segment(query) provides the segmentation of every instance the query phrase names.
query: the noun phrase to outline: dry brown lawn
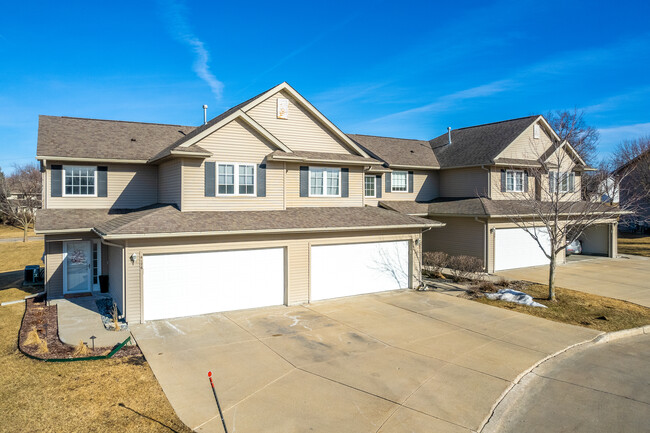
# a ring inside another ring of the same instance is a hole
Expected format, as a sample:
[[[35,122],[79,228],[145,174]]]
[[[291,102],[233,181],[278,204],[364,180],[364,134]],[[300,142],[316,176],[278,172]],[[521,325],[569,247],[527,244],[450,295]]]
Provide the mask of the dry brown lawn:
[[[44,250],[44,242],[40,240],[24,242],[0,242],[0,272],[14,271],[23,269],[27,265],[37,265],[44,266],[41,260]]]
[[[519,289],[534,297],[536,301],[549,307],[547,308],[531,307],[518,304],[500,301],[494,301],[483,298],[474,299],[479,302],[524,313],[559,322],[581,326],[602,331],[609,332],[650,325],[650,308],[611,298],[594,295],[568,289],[556,288],[556,302],[552,302],[545,299],[548,295],[548,286],[540,284],[531,284]]]
[[[645,235],[619,234],[618,241],[618,252],[622,254],[640,255],[641,256],[650,257],[650,236]]]
[[[60,363],[48,363],[27,358],[17,350],[17,336],[24,309],[23,304],[0,307],[0,391],[0,430],[10,432],[191,432],[178,419],[148,365],[142,358],[121,359]]]
[[[22,238],[24,234],[22,229],[12,226],[4,224],[0,224],[0,239],[13,238]],[[31,237],[36,236],[32,227],[28,231],[28,236]]]

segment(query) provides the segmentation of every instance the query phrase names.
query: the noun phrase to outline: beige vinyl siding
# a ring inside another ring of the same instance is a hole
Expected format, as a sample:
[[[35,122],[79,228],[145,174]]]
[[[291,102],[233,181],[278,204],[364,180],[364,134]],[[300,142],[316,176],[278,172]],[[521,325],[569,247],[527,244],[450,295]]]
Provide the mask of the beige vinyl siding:
[[[47,242],[48,237],[46,235],[45,240],[45,288],[48,298],[55,298],[63,296],[63,242]]]
[[[181,159],[174,159],[172,160],[161,163],[158,168],[158,202],[163,203],[181,205],[181,177],[182,163]]]
[[[73,196],[51,197],[51,188],[46,188],[47,200],[47,209],[63,208],[137,208],[156,203],[158,198],[157,192],[158,188],[158,167],[141,164],[100,164],[108,167],[107,178],[107,197],[79,197]],[[49,181],[52,173],[50,169],[52,164],[88,166],[96,166],[96,164],[76,163],[62,163],[54,161],[48,161],[47,176]],[[62,180],[62,189],[66,188]]]
[[[508,158],[534,160],[538,160],[546,151],[553,144],[550,136],[543,126],[540,125],[540,138],[533,138],[533,132],[534,124],[532,124],[504,150],[498,156],[498,158]]]
[[[337,153],[345,154],[354,153],[347,146],[325,127],[286,92],[278,92],[252,108],[246,113],[293,151],[307,151]],[[285,98],[289,100],[288,119],[277,119],[277,98]]]
[[[350,207],[363,206],[363,183],[364,175],[362,167],[349,167],[349,197],[300,197],[300,166],[303,164],[291,164],[287,163],[285,172],[286,180],[286,207],[332,207],[343,206]]]
[[[477,166],[472,168],[468,168],[440,170],[439,175],[439,189],[440,197],[468,197],[487,196],[488,192],[488,171]]]
[[[108,246],[108,255],[109,267],[108,271],[109,281],[109,292],[115,303],[116,303],[119,310],[122,314],[124,313],[123,294],[123,260],[122,249],[117,247]]]
[[[236,196],[227,196],[205,197],[205,170],[203,161],[187,159],[183,162],[183,211],[200,210],[280,210],[284,208],[283,196],[284,186],[284,172],[282,163],[268,162],[266,172],[266,197]],[[263,163],[267,155],[276,149],[273,145],[269,144],[258,134],[247,125],[239,120],[235,120],[196,143],[203,148],[214,154],[205,161],[232,163],[251,163],[257,165]]]
[[[160,239],[143,239],[130,241],[126,254],[128,258],[135,253],[138,257],[135,265],[128,259],[126,265],[127,291],[126,313],[128,321],[132,323],[140,322],[142,317],[142,274],[141,265],[143,255],[184,252],[215,251],[285,247],[286,275],[286,285],[285,304],[291,305],[309,302],[310,268],[310,249],[312,245],[339,244],[408,240],[412,243],[421,236],[419,229],[403,230],[365,231],[353,232],[343,235],[339,233],[318,233],[262,235],[243,235],[216,237]],[[412,269],[419,269],[418,259],[414,256],[411,261]]]
[[[423,251],[441,251],[451,255],[467,255],[477,257],[484,260],[485,238],[485,225],[469,217],[453,217],[449,218],[435,216],[431,218],[446,224],[444,228],[429,230],[423,234]]]
[[[559,201],[577,201],[581,200],[582,178],[581,173],[577,172],[575,173],[574,188],[573,192],[569,193],[560,193]],[[549,192],[549,174],[542,174],[540,178],[543,183],[543,187],[541,187],[539,196],[545,201],[551,200]]]
[[[385,173],[381,175],[381,198],[364,198],[365,205],[372,206],[377,206],[379,201],[392,201],[396,200],[415,201],[421,202],[433,200],[439,196],[439,173],[436,171],[412,170],[394,170],[397,171],[413,171],[413,176],[414,182],[413,193],[405,192],[386,192],[386,185],[385,183],[386,177]],[[362,189],[363,192],[363,184]]]

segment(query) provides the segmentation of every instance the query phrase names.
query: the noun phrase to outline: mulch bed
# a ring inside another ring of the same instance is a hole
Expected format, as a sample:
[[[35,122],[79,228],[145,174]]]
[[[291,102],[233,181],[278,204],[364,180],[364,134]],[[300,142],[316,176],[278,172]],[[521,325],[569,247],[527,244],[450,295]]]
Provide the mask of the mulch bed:
[[[25,300],[25,312],[19,333],[19,347],[22,352],[41,359],[70,359],[74,358],[75,347],[64,343],[59,339],[58,330],[57,309],[56,305],[48,306],[45,301],[45,295]],[[112,358],[137,357],[143,357],[138,345],[128,344],[116,353]],[[42,353],[37,345],[28,345],[24,344],[30,331],[36,329],[39,337],[47,343],[48,353]],[[100,356],[108,354],[114,347],[96,347],[94,350],[89,347],[89,352],[82,357],[95,356]]]

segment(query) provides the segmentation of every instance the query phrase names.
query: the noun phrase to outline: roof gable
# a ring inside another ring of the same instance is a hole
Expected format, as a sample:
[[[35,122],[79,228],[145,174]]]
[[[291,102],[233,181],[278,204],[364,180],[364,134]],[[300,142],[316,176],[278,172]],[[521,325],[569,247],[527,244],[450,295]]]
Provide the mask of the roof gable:
[[[449,168],[488,165],[492,165],[497,157],[518,137],[541,116],[536,115],[481,125],[451,130],[451,146],[448,142],[448,133],[442,134],[429,142],[442,168]]]

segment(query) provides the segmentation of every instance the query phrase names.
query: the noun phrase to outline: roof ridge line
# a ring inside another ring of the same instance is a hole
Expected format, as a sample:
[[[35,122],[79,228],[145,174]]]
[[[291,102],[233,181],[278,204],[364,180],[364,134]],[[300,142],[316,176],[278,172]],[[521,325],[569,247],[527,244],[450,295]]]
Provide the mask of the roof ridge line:
[[[485,126],[492,125],[514,121],[521,120],[529,118],[536,118],[542,116],[541,114],[536,114],[538,115],[534,115],[526,116],[498,121],[485,123],[481,124],[468,126],[454,129],[452,127],[452,132],[455,131],[473,128]],[[444,133],[437,136],[432,139],[428,141],[430,141],[443,135],[447,133]]]
[[[362,134],[350,133],[346,133],[346,135],[354,135],[370,137],[383,138],[395,139],[400,140],[406,140],[415,141],[428,142],[428,140],[417,139],[407,138],[396,137],[382,136],[376,135]]]
[[[168,126],[177,127],[183,127],[196,128],[197,126],[186,125],[149,122],[134,121],[122,120],[106,119],[90,118],[70,116],[61,116],[43,115],[39,115],[43,117],[60,118],[65,119],[84,120],[99,121],[103,122],[126,123],[140,124],[149,125]]]

